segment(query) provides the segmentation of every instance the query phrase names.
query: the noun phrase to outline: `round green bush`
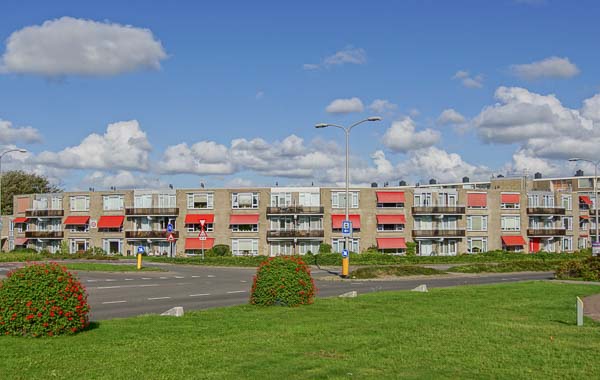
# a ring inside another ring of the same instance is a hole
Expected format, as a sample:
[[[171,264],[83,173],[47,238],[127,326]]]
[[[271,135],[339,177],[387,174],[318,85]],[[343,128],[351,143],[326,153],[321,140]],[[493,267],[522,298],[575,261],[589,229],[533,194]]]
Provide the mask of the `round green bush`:
[[[89,307],[85,290],[81,284],[66,268],[55,263],[47,264],[31,264],[8,273],[7,278],[0,282],[0,335],[30,336],[34,337],[45,336],[52,336],[75,333],[87,327],[89,323],[88,317]]]
[[[213,246],[212,250],[211,250],[215,257],[216,256],[231,256],[230,246],[223,244],[219,244]]]
[[[303,262],[301,258],[292,256],[282,256],[268,259],[260,264],[254,277],[251,296],[250,303],[256,305],[269,306],[274,305],[291,306],[295,306],[312,303],[316,292],[316,288],[307,264]]]
[[[571,260],[561,263],[555,274],[558,279],[580,279],[586,281],[596,281],[600,280],[600,257],[589,257],[584,260]]]

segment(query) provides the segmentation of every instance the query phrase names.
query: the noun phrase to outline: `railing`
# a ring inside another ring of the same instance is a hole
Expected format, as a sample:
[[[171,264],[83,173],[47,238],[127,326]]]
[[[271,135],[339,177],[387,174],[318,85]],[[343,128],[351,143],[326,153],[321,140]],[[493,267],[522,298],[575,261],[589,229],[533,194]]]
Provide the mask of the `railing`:
[[[564,236],[566,233],[566,229],[562,228],[528,228],[526,233],[530,236]]]
[[[267,207],[267,214],[324,214],[324,207],[320,206],[284,206],[282,207]]]
[[[433,229],[431,230],[412,230],[412,236],[415,237],[465,237],[465,229]]]
[[[125,231],[125,237],[128,239],[166,239],[169,233],[165,231],[141,231]],[[173,231],[172,233],[175,239],[179,237],[179,231]]]
[[[565,215],[566,212],[564,207],[527,207],[527,213],[530,214],[554,215]]]
[[[28,238],[51,239],[62,239],[64,234],[63,231],[26,231],[25,233],[25,237]]]
[[[465,214],[465,206],[412,206],[412,214]]]
[[[25,215],[28,217],[60,217],[64,216],[64,210],[60,209],[29,209],[31,210],[26,210]]]
[[[175,216],[179,214],[179,208],[162,208],[158,207],[144,208],[138,208],[132,207],[134,208],[125,208],[125,214],[131,216],[143,216],[147,215],[166,216]]]
[[[267,238],[324,238],[324,230],[267,230]]]

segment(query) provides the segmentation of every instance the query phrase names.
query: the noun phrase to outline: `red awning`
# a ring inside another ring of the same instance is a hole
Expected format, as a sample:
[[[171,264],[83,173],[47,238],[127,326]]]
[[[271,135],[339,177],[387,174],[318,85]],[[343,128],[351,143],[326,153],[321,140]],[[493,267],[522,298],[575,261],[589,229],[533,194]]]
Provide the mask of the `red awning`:
[[[523,246],[525,245],[525,241],[523,237],[518,235],[516,236],[502,236],[502,241],[505,246]]]
[[[398,214],[400,215],[378,215],[376,216],[377,220],[377,224],[402,224],[402,225],[406,224],[406,220],[405,215]]]
[[[336,214],[332,214],[332,228],[335,229],[341,229],[342,227],[342,223],[345,219],[345,215]],[[349,215],[349,218],[352,223],[352,227],[355,229],[360,229],[360,215],[356,214],[352,215]]]
[[[405,203],[405,196],[404,192],[382,191],[378,192],[376,192],[377,200],[378,203]]]
[[[30,220],[26,217],[18,217],[13,220],[13,223],[17,224],[20,223],[27,223],[28,220]]]
[[[517,204],[520,203],[520,195],[518,194],[501,194],[501,203],[513,204]]]
[[[589,216],[587,215],[580,215],[579,217],[582,219],[589,219]]]
[[[209,249],[213,247],[215,238],[208,238],[204,241],[200,241],[197,237],[193,238],[186,238],[185,243],[185,250],[200,250],[203,248],[205,249]]]
[[[205,220],[205,223],[210,224],[214,223],[214,214],[187,214],[185,219],[185,223],[186,225],[191,224],[201,224],[199,220]]]
[[[377,247],[380,249],[405,249],[406,247],[405,239],[403,238],[377,238]]]
[[[67,225],[85,225],[89,223],[90,216],[69,216],[65,219],[64,224]]]
[[[28,241],[28,239],[26,238],[16,238],[14,242],[14,244],[18,246],[25,245]]]
[[[98,222],[98,228],[121,228],[122,225],[125,217],[123,216],[101,216]]]
[[[581,202],[582,202],[590,206],[592,206],[592,202],[589,196],[579,196],[580,203]]]
[[[479,207],[486,208],[487,206],[487,194],[485,193],[468,193],[467,196],[467,206],[470,207]]]
[[[230,215],[230,225],[237,225],[258,224],[259,222],[259,214],[239,214],[237,215]]]

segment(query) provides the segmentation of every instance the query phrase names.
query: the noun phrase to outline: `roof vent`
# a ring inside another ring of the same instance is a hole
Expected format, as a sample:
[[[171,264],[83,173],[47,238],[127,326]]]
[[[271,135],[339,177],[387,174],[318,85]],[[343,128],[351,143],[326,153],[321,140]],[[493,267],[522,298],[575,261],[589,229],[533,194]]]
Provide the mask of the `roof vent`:
[[[542,173],[538,172],[537,171],[534,175],[534,179],[541,179],[542,177]]]
[[[500,174],[496,176],[498,177],[496,178],[504,178],[504,175]]]
[[[402,180],[400,181],[399,182],[399,186],[405,186],[407,185],[406,181]]]
[[[469,177],[466,177],[466,176],[462,178],[462,182],[465,183],[469,183],[470,181]]]
[[[578,169],[575,174],[575,176],[579,177],[584,176],[584,174],[583,170],[579,169]]]
[[[430,186],[431,185],[437,184],[437,181],[434,179],[430,179],[429,182]]]
[[[372,182],[371,185],[372,188],[377,188],[378,186],[378,184],[376,182]]]

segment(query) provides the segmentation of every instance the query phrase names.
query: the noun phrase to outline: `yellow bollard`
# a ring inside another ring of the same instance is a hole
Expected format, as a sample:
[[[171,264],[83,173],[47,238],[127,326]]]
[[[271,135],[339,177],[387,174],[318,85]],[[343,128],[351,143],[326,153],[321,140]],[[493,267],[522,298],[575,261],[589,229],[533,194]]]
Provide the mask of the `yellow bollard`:
[[[142,268],[142,255],[143,254],[139,253],[137,255],[137,270],[141,270]]]
[[[342,258],[342,277],[347,278],[349,275],[349,257],[344,257],[346,258]]]

